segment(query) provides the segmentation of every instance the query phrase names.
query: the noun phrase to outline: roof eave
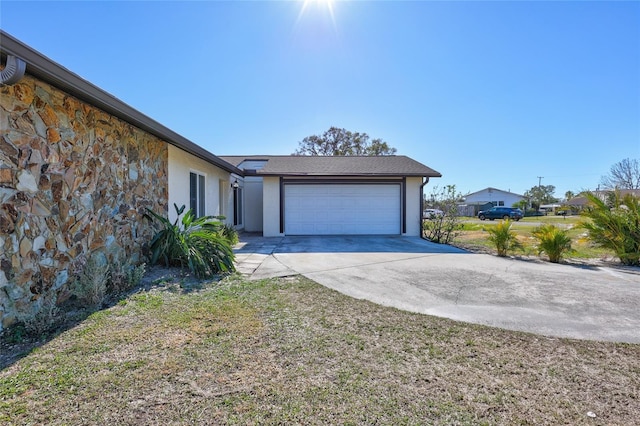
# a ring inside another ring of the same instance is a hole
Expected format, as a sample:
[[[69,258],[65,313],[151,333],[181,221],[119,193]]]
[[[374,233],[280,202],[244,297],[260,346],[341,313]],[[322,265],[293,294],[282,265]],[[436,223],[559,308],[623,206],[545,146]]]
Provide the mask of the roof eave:
[[[82,100],[151,134],[189,153],[219,167],[224,170],[243,176],[243,171],[224,161],[208,151],[131,107],[110,94],[65,68],[28,46],[22,43],[0,29],[0,48],[3,54],[16,56],[26,62],[26,72]]]
[[[254,175],[261,176],[292,177],[369,177],[393,177],[397,178],[408,177],[442,177],[442,174],[436,174],[394,173],[347,173],[349,174],[341,173],[298,173],[292,172],[288,173],[284,172],[263,172],[259,170]]]

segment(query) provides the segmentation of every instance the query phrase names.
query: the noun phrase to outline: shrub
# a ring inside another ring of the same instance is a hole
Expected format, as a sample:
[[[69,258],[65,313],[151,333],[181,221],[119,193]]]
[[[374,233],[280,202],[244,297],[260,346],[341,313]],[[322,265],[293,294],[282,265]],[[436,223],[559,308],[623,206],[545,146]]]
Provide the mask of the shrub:
[[[40,336],[48,332],[54,328],[58,322],[58,318],[59,310],[56,303],[57,296],[53,295],[43,299],[39,310],[32,315],[29,316],[22,314],[18,316],[18,321],[24,326],[24,330],[31,336]]]
[[[581,222],[579,226],[587,230],[588,239],[601,247],[612,250],[624,265],[640,265],[640,198],[628,194],[623,197],[616,190],[606,202],[600,199],[592,193],[584,194],[590,203],[581,215],[591,220]]]
[[[206,278],[221,272],[230,272],[234,270],[234,255],[229,242],[221,233],[223,223],[211,216],[196,218],[191,210],[187,211],[181,219],[185,206],[179,208],[174,204],[178,217],[173,224],[167,219],[148,209],[150,219],[159,221],[162,228],[153,238],[150,244],[151,254],[151,263],[155,264],[161,260],[168,266],[188,267],[193,274],[200,278]]]
[[[78,299],[82,303],[91,307],[95,307],[101,305],[105,297],[107,289],[107,284],[109,280],[109,265],[104,254],[97,252],[90,256],[77,274],[73,287],[72,292]]]
[[[538,254],[544,253],[549,257],[549,261],[553,263],[559,263],[565,253],[573,251],[571,245],[572,242],[566,231],[560,229],[554,225],[550,224],[546,224],[538,227],[532,231],[532,235],[538,240]]]
[[[496,247],[498,256],[505,257],[510,250],[519,249],[523,248],[517,237],[516,233],[511,230],[512,221],[508,220],[504,220],[495,225],[486,228],[487,232],[490,234],[488,238]]]
[[[457,203],[461,196],[456,191],[455,185],[449,185],[440,190],[435,186],[428,202],[435,207],[436,206],[443,211],[443,215],[434,215],[429,220],[422,220],[423,236],[433,242],[441,244],[448,244],[452,242],[459,233],[462,228],[458,213]]]
[[[223,224],[222,224],[220,229],[220,233],[229,243],[232,246],[236,245],[239,241],[239,238],[237,230],[231,225],[225,223]]]
[[[124,263],[116,262],[110,266],[110,270],[108,288],[110,293],[116,294],[125,292],[139,285],[145,272],[146,266],[144,263],[138,266],[132,265],[127,262]]]

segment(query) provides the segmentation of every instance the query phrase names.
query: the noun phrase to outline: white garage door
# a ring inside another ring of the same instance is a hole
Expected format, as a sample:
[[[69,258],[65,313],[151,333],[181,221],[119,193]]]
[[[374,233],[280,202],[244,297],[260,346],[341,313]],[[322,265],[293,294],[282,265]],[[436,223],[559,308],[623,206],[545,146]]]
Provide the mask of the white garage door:
[[[285,186],[285,205],[284,209],[285,223],[285,235],[331,235],[354,234],[400,234],[401,219],[400,208],[400,184],[290,184]]]

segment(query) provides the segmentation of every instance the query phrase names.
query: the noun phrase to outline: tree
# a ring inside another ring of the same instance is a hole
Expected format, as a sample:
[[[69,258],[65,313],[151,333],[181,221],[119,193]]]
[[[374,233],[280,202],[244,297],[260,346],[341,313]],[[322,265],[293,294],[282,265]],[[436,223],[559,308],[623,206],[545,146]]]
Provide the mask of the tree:
[[[601,186],[605,189],[640,189],[640,161],[637,159],[626,158],[612,166],[609,173],[601,178]]]
[[[587,231],[587,237],[597,245],[612,250],[624,265],[640,266],[640,198],[627,194],[622,198],[618,191],[614,192],[613,206],[609,205],[592,193],[586,193],[589,204],[582,214],[589,219],[579,225]]]
[[[392,155],[396,153],[396,149],[389,146],[386,142],[381,139],[376,139],[370,140],[369,134],[349,131],[342,128],[332,127],[320,135],[314,135],[306,137],[300,142],[298,148],[292,155],[331,156],[343,156],[358,155],[369,156]]]
[[[553,195],[555,191],[555,186],[551,185],[539,185],[533,187],[529,190],[525,192],[524,197],[531,201],[531,206],[536,210],[540,209],[540,205],[547,204],[552,204],[558,201]]]
[[[567,201],[575,197],[575,196],[574,192],[569,190],[565,192],[565,200]]]
[[[523,199],[515,203],[513,203],[512,207],[521,209],[523,212],[526,211],[527,207],[528,207],[528,203],[527,199]]]

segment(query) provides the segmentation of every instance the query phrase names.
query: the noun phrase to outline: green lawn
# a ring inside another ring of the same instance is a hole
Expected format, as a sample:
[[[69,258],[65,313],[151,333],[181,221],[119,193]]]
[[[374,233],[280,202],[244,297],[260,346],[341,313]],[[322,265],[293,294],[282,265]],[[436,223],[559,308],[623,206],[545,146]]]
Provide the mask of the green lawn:
[[[527,223],[542,223],[565,224],[572,224],[574,225],[585,219],[584,217],[572,215],[572,216],[546,215],[548,216],[528,217],[523,218],[520,222]]]
[[[59,425],[220,424],[381,424],[398,425],[439,424],[487,425],[502,424],[586,424],[629,425],[640,417],[640,345],[604,343],[551,338],[462,323],[434,317],[410,313],[347,297],[300,277],[249,282],[235,277],[186,293],[177,282],[163,282],[159,288],[132,295],[111,308],[93,314],[79,324],[53,338],[0,371],[0,423],[14,425],[39,424]]]
[[[523,250],[514,252],[514,255],[537,256],[536,239],[532,237],[531,231],[541,224],[550,223],[567,230],[572,240],[572,248],[576,251],[567,255],[568,258],[579,259],[615,259],[612,251],[594,246],[591,242],[586,239],[586,231],[578,227],[579,223],[586,219],[579,216],[541,216],[524,218],[520,221],[513,222],[512,229],[517,235],[524,248]],[[461,218],[462,230],[460,234],[454,241],[454,245],[473,250],[491,253],[495,253],[495,249],[487,238],[486,228],[495,225],[499,220],[491,221],[487,220],[483,221],[473,218]]]

